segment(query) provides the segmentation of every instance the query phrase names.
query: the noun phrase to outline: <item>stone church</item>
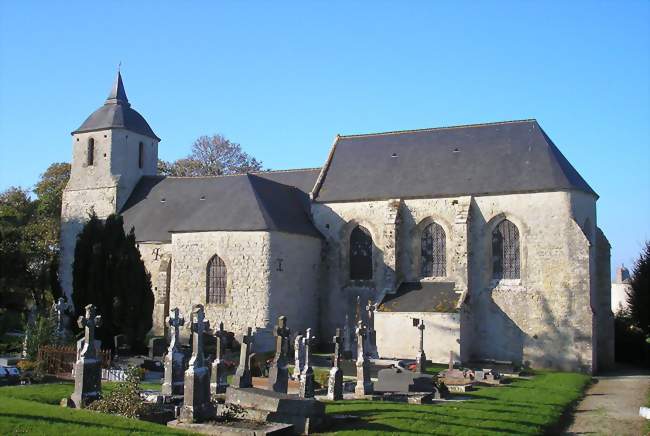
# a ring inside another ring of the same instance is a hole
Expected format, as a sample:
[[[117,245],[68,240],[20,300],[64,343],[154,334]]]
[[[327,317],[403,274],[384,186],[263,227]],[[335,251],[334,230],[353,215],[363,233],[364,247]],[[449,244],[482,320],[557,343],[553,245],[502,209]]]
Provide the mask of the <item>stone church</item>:
[[[239,334],[248,326],[254,327],[256,351],[272,348],[272,327],[278,315],[287,315],[292,332],[312,327],[321,341],[328,342],[337,327],[351,332],[357,316],[367,317],[366,305],[373,305],[378,354],[383,357],[415,357],[419,337],[412,318],[425,320],[425,350],[430,360],[446,363],[451,353],[455,361],[504,360],[538,367],[595,372],[613,362],[613,319],[610,307],[610,246],[597,224],[596,205],[598,197],[535,120],[529,120],[344,136],[337,134],[323,167],[214,177],[166,177],[157,175],[159,138],[143,117],[130,106],[119,72],[107,100],[72,133],[72,173],[63,195],[60,276],[65,293],[72,293],[72,264],[75,242],[91,207],[100,218],[116,212],[123,215],[127,230],[134,227],[141,254],[151,277],[155,297],[154,332],[162,335],[168,309],[178,306],[187,317],[193,304],[205,304],[207,319]]]

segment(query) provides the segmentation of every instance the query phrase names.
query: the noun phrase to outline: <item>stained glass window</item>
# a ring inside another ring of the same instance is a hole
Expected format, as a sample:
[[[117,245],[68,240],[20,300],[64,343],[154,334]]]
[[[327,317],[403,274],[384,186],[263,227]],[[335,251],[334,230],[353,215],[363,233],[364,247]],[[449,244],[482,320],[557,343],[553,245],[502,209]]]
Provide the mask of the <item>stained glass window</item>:
[[[225,304],[226,300],[226,294],[227,272],[225,264],[219,256],[215,255],[209,260],[207,271],[207,293],[206,302],[209,304]]]
[[[520,279],[520,243],[519,232],[516,226],[511,222],[507,220],[502,220],[493,232],[492,237],[493,269],[493,278],[498,279]]]
[[[422,277],[442,277],[446,276],[446,237],[443,227],[434,222],[425,227],[421,237],[421,273]]]
[[[372,260],[372,247],[373,245],[372,238],[368,230],[360,226],[356,226],[353,230],[350,237],[350,280],[371,280],[373,271]]]

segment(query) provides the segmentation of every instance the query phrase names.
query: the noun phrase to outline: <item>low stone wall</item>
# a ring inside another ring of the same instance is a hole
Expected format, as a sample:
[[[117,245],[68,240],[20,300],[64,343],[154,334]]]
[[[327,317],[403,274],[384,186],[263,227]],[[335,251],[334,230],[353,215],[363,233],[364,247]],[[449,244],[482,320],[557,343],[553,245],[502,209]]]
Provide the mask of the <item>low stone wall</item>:
[[[460,360],[460,313],[413,312],[375,312],[375,326],[379,357],[392,358],[406,358],[415,359],[419,348],[419,330],[413,326],[412,318],[422,319],[425,325],[424,338],[424,349],[428,360],[438,363],[447,363],[449,359],[449,352],[452,351],[456,361]]]

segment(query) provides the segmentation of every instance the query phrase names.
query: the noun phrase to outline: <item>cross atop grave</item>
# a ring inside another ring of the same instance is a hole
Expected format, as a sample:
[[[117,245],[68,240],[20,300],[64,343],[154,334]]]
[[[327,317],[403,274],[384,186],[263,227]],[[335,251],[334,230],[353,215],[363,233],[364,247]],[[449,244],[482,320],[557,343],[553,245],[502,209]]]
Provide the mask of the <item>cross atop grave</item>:
[[[368,303],[365,308],[367,312],[368,316],[368,321],[370,328],[374,327],[374,313],[377,309],[377,305],[371,302],[371,300],[368,300]]]
[[[53,304],[53,308],[56,314],[57,320],[57,335],[63,333],[63,315],[65,307],[65,301],[63,297],[61,297]]]
[[[362,320],[359,320],[355,331],[357,336],[357,358],[356,362],[357,374],[357,379],[355,389],[355,398],[361,398],[372,393],[373,387],[370,378],[370,368],[368,359],[365,350],[365,338],[368,331]]]
[[[419,341],[419,350],[418,355],[416,359],[416,372],[423,373],[426,369],[426,356],[424,350],[424,334],[425,326],[424,321],[416,318],[413,318],[413,326],[418,328],[420,336]]]
[[[232,381],[232,386],[239,388],[247,388],[252,387],[252,379],[250,369],[250,359],[251,349],[253,342],[252,329],[248,326],[246,334],[242,336],[240,355],[240,362]]]
[[[290,329],[286,328],[287,322],[286,316],[279,316],[278,319],[277,324],[274,330],[274,334],[276,337],[276,353],[275,357],[276,361],[281,357],[286,357],[288,353],[288,339],[290,335]]]
[[[84,347],[80,355],[81,357],[96,358],[97,354],[97,350],[95,348],[95,328],[101,327],[102,323],[102,319],[100,315],[96,315],[96,307],[90,303],[89,305],[85,306],[85,316],[80,316],[78,319],[78,325],[80,328],[84,328]]]
[[[203,335],[207,328],[209,328],[209,321],[205,320],[205,314],[203,305],[198,304],[193,307],[192,316],[192,325],[191,323],[192,331],[192,355],[189,362],[189,366],[202,367],[204,366],[204,352]]]
[[[305,361],[304,366],[305,368],[311,365],[311,352],[312,346],[314,346],[316,342],[316,337],[312,335],[312,330],[313,329],[309,328],[306,330],[306,334],[304,338],[305,350]]]
[[[340,367],[342,350],[343,338],[341,334],[341,329],[337,327],[335,336],[333,338],[334,347],[333,366],[337,368]]]
[[[166,323],[174,329],[171,333],[170,344],[168,350],[172,351],[176,350],[179,342],[179,328],[184,325],[185,321],[183,317],[180,316],[180,312],[177,307],[172,309],[169,316],[166,319]]]
[[[227,332],[225,331],[223,322],[220,322],[217,330],[215,331],[214,335],[216,339],[216,359],[221,359],[225,350],[225,340],[227,336]]]

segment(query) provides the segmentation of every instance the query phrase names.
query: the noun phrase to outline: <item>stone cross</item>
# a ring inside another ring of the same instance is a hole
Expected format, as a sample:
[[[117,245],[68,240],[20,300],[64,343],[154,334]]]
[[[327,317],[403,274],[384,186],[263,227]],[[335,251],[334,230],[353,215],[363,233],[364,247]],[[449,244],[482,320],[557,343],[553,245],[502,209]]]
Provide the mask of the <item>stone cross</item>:
[[[191,328],[192,332],[192,354],[189,362],[189,366],[201,367],[205,367],[204,346],[204,333],[209,327],[209,321],[205,320],[205,314],[203,305],[198,304],[193,307]]]
[[[424,351],[424,334],[425,326],[423,320],[414,319],[414,325],[418,328],[420,335],[419,351],[416,360],[416,372],[420,373],[424,373],[426,371],[427,363],[426,359],[426,355]]]
[[[170,332],[170,342],[167,353],[164,358],[164,377],[161,391],[163,395],[167,396],[178,395],[183,395],[184,387],[185,355],[178,349],[179,341],[179,328],[185,324],[185,320],[180,315],[179,308],[173,308],[166,320],[166,324],[173,328]]]
[[[269,372],[268,385],[273,391],[278,392],[287,393],[288,385],[288,355],[288,346],[290,331],[286,326],[287,324],[287,320],[285,316],[280,316],[278,319],[276,328],[274,330],[274,334],[276,337],[276,350],[275,357]]]
[[[78,320],[78,324],[80,328],[84,328],[84,345],[79,357],[74,366],[75,384],[74,392],[71,397],[72,402],[76,408],[83,408],[91,402],[100,398],[101,394],[101,362],[97,355],[97,350],[95,344],[95,328],[101,327],[102,321],[101,316],[96,315],[96,307],[90,304],[85,307],[85,316],[80,316]]]
[[[368,318],[368,333],[367,338],[368,348],[367,352],[370,357],[377,358],[378,356],[376,341],[376,332],[374,328],[374,313],[377,308],[376,304],[372,303],[368,299],[368,303],[365,308],[367,312]]]
[[[370,379],[370,370],[369,363],[364,347],[367,330],[362,320],[359,320],[355,331],[357,338],[357,358],[356,362],[357,374],[357,379],[355,389],[355,398],[362,398],[373,393],[373,385]]]
[[[185,371],[184,378],[183,405],[180,411],[179,420],[184,423],[192,423],[204,421],[213,415],[213,407],[211,402],[210,389],[210,377],[209,368],[205,365],[203,335],[206,329],[209,328],[209,322],[205,320],[205,314],[203,305],[198,304],[193,307],[191,321],[193,347],[187,370]]]
[[[212,394],[218,394],[225,393],[227,386],[227,378],[223,359],[223,355],[225,348],[225,341],[226,333],[223,322],[220,322],[218,330],[216,331],[214,335],[216,339],[216,346],[215,359],[212,364],[211,379],[210,389]]]
[[[95,328],[101,327],[102,323],[102,319],[100,315],[96,315],[96,306],[90,304],[85,307],[85,316],[80,316],[78,320],[78,325],[80,328],[84,328],[84,347],[81,352],[81,357],[97,358],[97,350],[95,347]]]
[[[313,369],[311,365],[311,351],[312,347],[315,343],[316,338],[312,335],[311,328],[306,329],[306,335],[304,339],[305,359],[304,366],[301,375],[299,396],[302,398],[314,398],[314,386],[315,382]]]
[[[242,338],[240,353],[240,362],[232,381],[232,386],[239,388],[247,388],[252,387],[252,378],[250,368],[250,357],[253,340],[251,327],[247,327],[247,333]]]
[[[53,304],[53,308],[56,314],[57,320],[57,328],[56,332],[58,336],[63,336],[64,330],[63,321],[63,317],[65,306],[65,299],[61,297]]]
[[[304,337],[299,334],[295,337],[294,344],[294,355],[295,359],[293,376],[295,381],[300,381],[301,375],[302,370],[304,365]]]
[[[334,401],[343,399],[343,391],[342,387],[343,381],[343,374],[340,367],[341,355],[341,345],[343,341],[341,334],[341,328],[336,328],[336,334],[333,338],[334,348],[333,365],[329,373],[328,382],[328,388],[327,399]]]

